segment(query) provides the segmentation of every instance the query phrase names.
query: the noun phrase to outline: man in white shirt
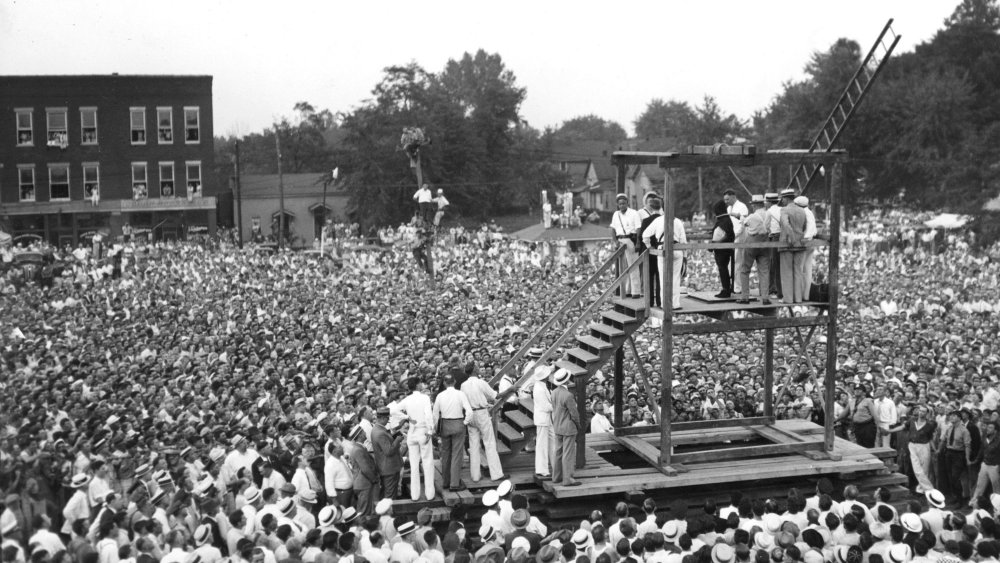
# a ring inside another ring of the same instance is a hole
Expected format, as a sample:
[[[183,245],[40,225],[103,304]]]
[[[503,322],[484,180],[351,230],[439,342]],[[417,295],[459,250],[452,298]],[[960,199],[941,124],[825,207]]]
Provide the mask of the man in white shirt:
[[[455,491],[459,490],[464,487],[461,482],[461,474],[467,425],[472,422],[472,409],[468,399],[460,390],[456,389],[454,377],[450,373],[444,375],[442,379],[445,389],[436,396],[433,406],[433,419],[435,428],[440,428],[441,445],[442,487]]]
[[[672,283],[672,301],[671,305],[673,309],[680,309],[680,293],[683,258],[683,251],[674,249],[673,254]],[[641,235],[647,247],[651,247],[652,239],[659,241],[658,247],[665,252],[667,247],[664,242],[665,232],[664,216],[661,215],[653,220]],[[683,222],[679,218],[673,217],[673,242],[682,244],[688,242]],[[658,259],[658,267],[661,281],[665,279],[665,258],[661,255]]]
[[[642,220],[639,214],[635,209],[631,209],[628,204],[628,197],[623,193],[619,193],[616,198],[618,209],[613,215],[610,226],[613,239],[616,245],[624,245],[626,249],[624,255],[628,265],[634,264],[638,256],[635,247]],[[639,270],[635,268],[630,274],[624,286],[626,297],[635,297],[641,295],[642,290]]]
[[[477,483],[481,477],[481,447],[484,451],[491,479],[497,482],[506,478],[497,452],[496,437],[489,412],[489,408],[495,400],[498,393],[479,377],[478,367],[473,366],[471,375],[461,384],[461,391],[467,398],[472,410],[472,421],[468,427],[470,453],[470,471],[472,480]]]
[[[234,481],[240,469],[245,469],[248,474],[251,472],[253,463],[256,459],[260,457],[256,451],[248,448],[246,438],[238,434],[231,439],[231,444],[235,449],[228,454],[224,460],[222,469],[220,472],[224,481],[228,483]]]
[[[898,414],[896,405],[892,398],[888,396],[884,387],[878,386],[875,392],[875,415],[877,427],[879,431],[879,445],[883,447],[890,447],[891,434],[889,428],[896,425],[898,418]]]
[[[590,433],[610,433],[614,432],[613,426],[605,414],[605,406],[602,400],[597,400],[592,407],[593,415],[591,421]]]
[[[421,218],[428,227],[432,222],[436,205],[434,204],[433,197],[429,184],[424,183],[413,196],[413,200],[418,203]]]
[[[734,233],[736,240],[739,240],[742,232],[742,227],[743,219],[749,215],[749,211],[746,205],[739,200],[736,196],[736,192],[731,189],[727,189],[724,193],[723,198],[727,206],[727,212],[732,218]],[[734,272],[740,273],[744,257],[744,249],[735,249],[735,259]],[[734,292],[739,294],[742,290],[738,277],[734,282]]]
[[[551,368],[543,365],[536,368],[533,374],[532,392],[533,412],[533,420],[536,430],[535,455],[535,475],[545,478],[550,476],[550,452],[552,432],[552,412],[551,393],[548,382]]]
[[[346,462],[343,447],[337,443],[331,443],[327,446],[329,455],[324,464],[324,487],[328,499],[337,499],[339,506],[350,506],[353,496],[353,476]]]
[[[816,220],[814,214],[809,207],[809,199],[805,196],[799,196],[795,198],[794,203],[803,208],[806,216],[806,225],[802,241],[807,242],[813,240],[818,233]],[[804,269],[805,271],[804,282],[806,284],[805,293],[807,297],[813,279],[812,274],[813,274],[815,247],[808,247],[805,253],[805,264]]]
[[[768,296],[770,276],[770,248],[748,248],[737,250],[742,252],[742,258],[737,262],[742,265],[738,271],[738,282],[742,289],[742,298],[736,302],[745,304],[750,302],[750,273],[754,264],[757,265],[759,288],[762,304],[771,304]],[[745,218],[740,228],[742,234],[736,241],[750,243],[765,242],[769,240],[773,218],[764,207],[765,199],[763,195],[753,195],[750,203],[755,210]]]
[[[780,237],[780,194],[772,192],[765,193],[765,208],[770,218],[769,227],[768,241],[772,242],[779,241]],[[768,287],[768,295],[780,296],[779,269],[779,254],[776,248],[770,249],[770,281]]]
[[[91,519],[91,504],[89,500],[87,487],[90,482],[90,476],[83,474],[76,474],[71,481],[71,486],[75,491],[63,509],[64,523],[61,529],[62,534],[69,536],[72,530],[72,526],[75,521],[79,519]]]
[[[433,414],[430,399],[425,393],[425,385],[416,377],[412,377],[406,380],[411,391],[410,395],[400,401],[399,408],[409,422],[409,428],[406,442],[408,447],[410,467],[410,482],[411,500],[419,500],[421,491],[420,482],[421,472],[424,477],[424,491],[426,499],[430,500],[434,498],[434,474],[432,437],[433,433]]]

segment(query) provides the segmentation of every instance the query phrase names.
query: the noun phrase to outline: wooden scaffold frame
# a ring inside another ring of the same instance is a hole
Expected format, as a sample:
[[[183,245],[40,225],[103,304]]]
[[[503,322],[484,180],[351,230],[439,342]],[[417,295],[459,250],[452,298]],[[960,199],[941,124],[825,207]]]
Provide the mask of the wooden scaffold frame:
[[[818,327],[826,327],[826,373],[823,396],[825,413],[833,413],[836,365],[841,192],[846,179],[843,168],[849,157],[845,151],[814,152],[791,150],[759,152],[752,146],[691,147],[690,152],[614,152],[611,163],[616,166],[619,192],[623,191],[628,166],[655,165],[665,171],[662,193],[664,205],[664,247],[650,252],[664,258],[664,270],[660,280],[662,303],[669,304],[673,299],[672,270],[682,265],[674,263],[674,251],[761,248],[789,248],[788,244],[779,242],[722,243],[704,242],[674,243],[673,223],[676,207],[676,191],[670,180],[670,171],[676,169],[765,167],[769,169],[770,191],[778,191],[776,181],[779,171],[797,166],[823,167],[825,173],[821,176],[830,210],[830,241],[814,240],[809,246],[827,246],[829,254],[829,302],[802,302],[809,312],[792,316],[790,305],[785,303],[741,305],[731,303],[689,307],[690,299],[676,312],[668,306],[652,310],[650,314],[661,318],[661,391],[658,427],[621,427],[624,347],[614,357],[615,399],[615,440],[667,475],[687,471],[685,464],[760,456],[799,454],[815,459],[835,459],[833,417],[826,415],[823,435],[806,438],[775,426],[773,361],[776,329],[795,329],[798,343],[803,352]],[[764,416],[708,421],[671,422],[674,337],[682,335],[764,330]],[[750,429],[767,443],[719,447],[705,432],[735,427]],[[705,449],[675,453],[675,446],[711,444]],[[659,435],[658,446],[641,437],[657,431]],[[695,321],[680,323],[675,322],[678,315],[690,315]],[[748,318],[733,318],[732,311],[746,311]],[[840,185],[835,185],[833,178],[839,169]]]

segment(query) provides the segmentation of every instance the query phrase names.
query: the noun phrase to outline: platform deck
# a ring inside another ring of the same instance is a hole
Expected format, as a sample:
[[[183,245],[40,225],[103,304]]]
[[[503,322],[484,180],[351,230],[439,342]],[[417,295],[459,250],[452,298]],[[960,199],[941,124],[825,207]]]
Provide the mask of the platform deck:
[[[683,464],[683,471],[668,476],[629,452],[610,434],[587,434],[586,465],[574,473],[583,484],[568,488],[534,476],[534,454],[529,451],[509,459],[504,466],[518,493],[527,495],[539,510],[559,512],[561,506],[571,512],[584,510],[576,505],[584,500],[604,505],[611,499],[621,499],[625,494],[638,491],[660,497],[687,495],[701,496],[711,493],[722,495],[733,489],[760,489],[804,486],[823,475],[836,480],[849,480],[864,488],[867,481],[877,480],[879,486],[905,484],[906,478],[898,473],[892,473],[883,460],[895,456],[889,449],[868,449],[838,438],[833,452],[841,459],[811,459],[804,453]],[[464,505],[466,514],[476,518],[482,513],[481,499],[484,492],[499,485],[484,472],[481,482],[473,483],[467,466],[463,470],[463,480],[468,489],[459,493],[439,492],[433,500],[396,499],[393,509],[397,515],[414,514],[423,507],[433,509],[436,518],[448,518],[451,510]],[[672,437],[678,452],[715,443],[719,447],[737,447],[761,436],[751,426],[719,429],[676,431]],[[822,437],[823,428],[805,420],[784,420],[775,422],[774,428],[782,432],[798,435],[807,441]],[[651,427],[651,434],[632,435],[656,448],[658,436]],[[440,491],[440,466],[436,462],[436,482]],[[630,458],[624,462],[615,458]]]
[[[681,308],[673,311],[674,316],[701,315],[719,315],[724,313],[736,311],[753,312],[773,311],[781,308],[802,307],[825,309],[830,305],[826,302],[820,302],[806,301],[798,303],[785,303],[772,298],[770,305],[764,305],[758,295],[751,296],[749,305],[736,303],[740,296],[734,296],[730,298],[716,298],[709,292],[695,292],[690,294],[682,293],[681,298]],[[663,309],[658,307],[652,307],[648,316],[663,320]]]

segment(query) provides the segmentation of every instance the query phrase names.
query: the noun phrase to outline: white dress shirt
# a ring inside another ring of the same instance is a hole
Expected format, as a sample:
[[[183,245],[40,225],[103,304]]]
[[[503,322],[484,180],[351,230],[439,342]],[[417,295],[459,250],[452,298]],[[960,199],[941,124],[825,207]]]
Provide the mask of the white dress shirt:
[[[468,398],[459,390],[452,387],[448,387],[437,396],[434,402],[433,409],[433,421],[436,428],[439,419],[462,419],[466,425],[472,421],[472,410]]]
[[[485,382],[476,376],[467,379],[461,386],[461,391],[466,397],[472,408],[476,410],[487,407],[489,403],[493,402],[498,393]]]
[[[429,398],[426,394],[416,391],[400,401],[400,411],[405,415],[409,422],[411,429],[420,428],[426,430],[433,430],[433,421],[432,406]]]
[[[641,217],[635,209],[627,208],[624,213],[620,211],[616,211],[613,215],[610,227],[614,229],[616,236],[622,236],[636,233],[641,226]]]

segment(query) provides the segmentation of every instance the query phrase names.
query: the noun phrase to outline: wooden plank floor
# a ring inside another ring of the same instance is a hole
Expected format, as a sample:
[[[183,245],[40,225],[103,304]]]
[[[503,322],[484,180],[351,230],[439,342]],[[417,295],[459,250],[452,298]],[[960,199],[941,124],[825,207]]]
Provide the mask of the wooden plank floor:
[[[619,469],[610,474],[603,472],[580,472],[578,478],[584,483],[580,486],[566,487],[546,482],[542,486],[557,498],[587,497],[641,490],[673,489],[711,484],[725,484],[756,480],[781,479],[832,474],[875,472],[887,471],[883,461],[864,448],[848,441],[837,439],[833,451],[841,459],[813,459],[803,454],[794,454],[700,462],[683,464],[688,471],[669,476],[652,467],[626,473]],[[806,421],[779,421],[775,424],[785,433],[802,435],[805,440],[814,441],[822,428]],[[736,428],[713,431],[715,441],[729,440],[734,447],[738,447],[742,441],[759,435],[751,428]],[[588,448],[597,451],[611,451],[622,448],[611,435],[588,436]],[[642,440],[656,447],[659,434],[651,433],[629,437]],[[705,434],[703,430],[678,431],[674,437],[675,441],[691,433]]]
[[[681,301],[681,308],[673,311],[674,316],[702,314],[710,313],[715,314],[731,311],[750,311],[786,308],[796,306],[816,307],[826,309],[830,304],[826,302],[813,302],[809,301],[793,304],[789,304],[776,300],[771,300],[771,305],[763,305],[758,297],[752,295],[750,304],[739,304],[735,302],[736,298],[729,300],[716,299],[712,300],[705,300],[682,294]],[[652,307],[648,316],[663,320],[663,308]]]
[[[611,434],[588,434],[584,467],[573,474],[583,485],[572,487],[553,485],[551,481],[536,481],[534,474],[534,453],[527,452],[509,459],[504,467],[518,492],[529,497],[535,510],[561,506],[560,501],[570,507],[589,499],[619,498],[619,494],[640,490],[653,495],[679,495],[694,487],[716,491],[730,490],[734,485],[761,487],[781,487],[780,483],[813,481],[820,476],[856,479],[878,479],[885,485],[905,484],[905,477],[888,471],[881,458],[889,458],[892,452],[881,449],[869,450],[841,438],[835,441],[834,453],[840,456],[840,460],[814,459],[796,454],[684,464],[686,471],[667,476],[650,465],[618,467],[600,455],[625,450]],[[484,492],[499,485],[484,472],[480,483],[472,483],[468,467],[463,469],[463,480],[469,489],[459,494],[447,492],[443,498],[439,488],[435,499],[414,501],[398,498],[393,506],[397,515],[415,514],[421,508],[430,508],[445,515],[450,507],[467,506],[470,515],[482,514],[481,498]],[[699,447],[708,442],[729,441],[731,446],[738,447],[746,440],[760,439],[759,434],[751,428],[712,429],[710,436],[706,430],[678,431],[672,438],[679,447]],[[783,433],[801,436],[805,442],[822,436],[823,428],[804,420],[776,421],[776,427]],[[658,435],[653,428],[652,433],[630,436],[658,448]],[[440,464],[436,461],[437,484],[440,488]]]

